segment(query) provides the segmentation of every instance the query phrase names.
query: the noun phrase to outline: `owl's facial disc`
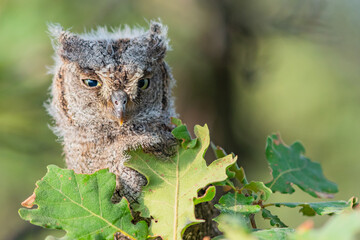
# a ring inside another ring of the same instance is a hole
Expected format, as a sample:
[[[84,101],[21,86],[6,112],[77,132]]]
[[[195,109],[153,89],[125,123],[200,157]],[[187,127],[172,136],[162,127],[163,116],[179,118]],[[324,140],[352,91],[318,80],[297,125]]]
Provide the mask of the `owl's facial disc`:
[[[121,90],[116,90],[118,91],[114,91],[111,96],[111,100],[113,104],[114,108],[114,112],[115,116],[119,121],[120,126],[123,124],[125,112],[126,112],[126,106],[128,97],[126,93],[125,92]]]

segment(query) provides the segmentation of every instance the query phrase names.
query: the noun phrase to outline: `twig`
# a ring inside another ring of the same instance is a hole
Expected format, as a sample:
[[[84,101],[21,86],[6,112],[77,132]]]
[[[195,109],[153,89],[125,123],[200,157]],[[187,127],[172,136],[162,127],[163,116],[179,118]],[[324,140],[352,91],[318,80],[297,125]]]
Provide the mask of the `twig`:
[[[252,228],[254,229],[258,229],[257,228],[255,220],[255,214],[250,214],[249,216]]]

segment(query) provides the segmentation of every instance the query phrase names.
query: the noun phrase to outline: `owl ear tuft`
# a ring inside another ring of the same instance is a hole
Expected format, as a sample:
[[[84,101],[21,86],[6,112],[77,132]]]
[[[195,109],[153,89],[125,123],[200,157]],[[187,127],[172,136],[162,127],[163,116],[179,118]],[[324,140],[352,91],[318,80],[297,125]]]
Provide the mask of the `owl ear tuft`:
[[[78,52],[80,49],[80,38],[76,35],[67,30],[64,30],[64,29],[60,24],[56,23],[50,23],[52,24],[48,24],[48,31],[51,38],[52,44],[53,47],[56,52],[57,55],[61,57],[61,59],[66,60],[72,60],[78,56],[77,50]]]
[[[161,22],[151,21],[150,25],[150,29],[148,34],[150,51],[153,58],[158,59],[156,60],[160,61],[165,57],[167,49],[168,51],[169,49],[169,40],[167,37],[167,27],[162,24]]]
[[[165,35],[167,31],[166,27],[165,27],[159,22],[151,22],[150,27],[150,29],[151,33],[160,35],[165,29]]]
[[[48,28],[48,33],[50,36],[52,40],[57,40],[60,36],[61,35],[63,34],[64,30],[62,26],[58,23],[49,23],[47,24]]]

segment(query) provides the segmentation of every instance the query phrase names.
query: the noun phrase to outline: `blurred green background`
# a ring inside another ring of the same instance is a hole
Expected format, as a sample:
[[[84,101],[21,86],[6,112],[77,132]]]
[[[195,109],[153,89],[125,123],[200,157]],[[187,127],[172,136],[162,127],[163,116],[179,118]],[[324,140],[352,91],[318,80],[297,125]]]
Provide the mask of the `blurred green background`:
[[[147,20],[160,18],[169,28],[169,35],[173,49],[166,57],[178,82],[175,91],[177,109],[183,120],[192,128],[194,124],[208,123],[214,142],[239,155],[241,165],[245,166],[249,180],[270,181],[270,177],[264,154],[266,135],[279,131],[287,144],[299,139],[303,142],[311,159],[320,162],[327,177],[338,184],[340,191],[334,198],[348,200],[353,194],[359,196],[360,168],[359,160],[360,152],[360,83],[359,79],[360,71],[360,5],[359,1],[314,0],[274,1],[236,0],[180,0],[176,1],[160,0],[103,0],[54,1],[44,0],[0,0],[0,206],[0,239],[40,239],[54,231],[40,229],[20,219],[17,213],[20,203],[30,195],[35,187],[34,183],[44,175],[48,164],[64,165],[61,147],[48,127],[51,122],[43,106],[52,77],[46,74],[46,66],[51,66],[53,51],[48,37],[46,23],[57,22],[78,33],[102,25],[116,27],[124,24],[147,27]],[[298,209],[277,209],[273,211],[292,227],[296,227],[306,219],[297,214]],[[296,189],[296,194],[288,196],[273,195],[270,201],[318,201]],[[314,217],[316,226],[320,226],[329,217]]]

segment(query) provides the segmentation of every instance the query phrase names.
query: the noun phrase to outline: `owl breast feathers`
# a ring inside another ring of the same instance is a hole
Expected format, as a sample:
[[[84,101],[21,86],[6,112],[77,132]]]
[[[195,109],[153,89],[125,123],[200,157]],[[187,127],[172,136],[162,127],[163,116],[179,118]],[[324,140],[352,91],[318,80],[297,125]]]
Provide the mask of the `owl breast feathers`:
[[[117,188],[119,196],[125,196],[131,201],[136,199],[146,181],[143,176],[133,170],[126,168],[123,164],[127,159],[126,151],[140,146],[146,151],[165,157],[172,154],[175,141],[171,134],[170,118],[176,116],[171,90],[174,84],[174,80],[164,58],[168,48],[167,29],[160,23],[151,21],[149,30],[126,28],[109,32],[104,28],[84,34],[74,34],[65,30],[59,25],[52,25],[48,28],[52,36],[55,53],[55,65],[52,72],[54,76],[51,91],[51,95],[47,105],[48,112],[55,120],[53,130],[63,143],[67,166],[79,173],[91,173],[99,169],[108,168],[117,175]]]

